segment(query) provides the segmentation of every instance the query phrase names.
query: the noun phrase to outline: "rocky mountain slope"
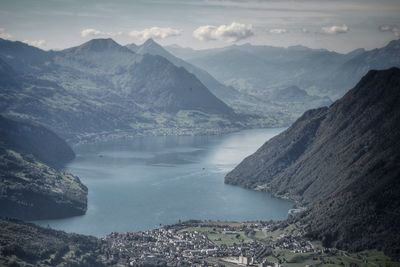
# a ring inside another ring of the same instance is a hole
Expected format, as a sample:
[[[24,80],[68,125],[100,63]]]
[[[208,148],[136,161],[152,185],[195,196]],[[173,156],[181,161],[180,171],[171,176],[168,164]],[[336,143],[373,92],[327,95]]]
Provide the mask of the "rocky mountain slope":
[[[73,141],[93,139],[97,134],[110,135],[166,134],[188,132],[194,133],[205,132],[212,128],[215,132],[242,128],[245,122],[240,120],[233,110],[215,96],[192,74],[181,67],[176,66],[163,57],[146,54],[142,55],[133,52],[110,39],[94,39],[82,45],[61,51],[43,51],[20,42],[0,41],[0,87],[0,112],[30,119],[48,127],[63,137]]]
[[[7,118],[0,116],[0,182],[1,186],[0,195],[0,216],[12,217],[29,220],[66,217],[85,214],[87,205],[87,188],[80,182],[79,178],[58,169],[74,157],[74,153],[65,142],[52,132],[39,125],[24,121]]]
[[[255,153],[247,158],[225,177],[226,183],[267,190],[277,195],[292,198],[307,206],[309,210],[303,219],[309,223],[309,231],[311,235],[324,241],[326,245],[333,245],[349,249],[379,248],[399,258],[400,253],[400,239],[397,233],[400,220],[400,145],[398,141],[400,137],[400,69],[394,68],[381,71],[371,71],[351,90],[343,97],[328,108],[322,108],[308,111],[284,132],[268,141]]]

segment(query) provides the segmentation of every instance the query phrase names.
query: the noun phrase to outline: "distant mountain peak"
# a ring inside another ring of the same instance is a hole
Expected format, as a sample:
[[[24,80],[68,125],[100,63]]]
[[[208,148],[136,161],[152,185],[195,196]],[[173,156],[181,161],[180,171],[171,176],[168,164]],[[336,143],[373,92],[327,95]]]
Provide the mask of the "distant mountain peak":
[[[137,52],[139,54],[146,54],[159,55],[168,58],[170,57],[169,52],[166,51],[161,45],[156,42],[151,38],[147,40],[144,43],[138,47]]]
[[[125,46],[127,47],[127,48],[136,53],[139,48],[139,46],[134,43],[132,43]]]
[[[94,52],[115,51],[127,51],[131,52],[132,51],[127,48],[122,46],[110,38],[100,38],[96,39],[93,39],[79,46],[71,48],[65,50],[63,51],[67,51],[72,52],[70,51],[79,52]]]
[[[150,38],[146,40],[143,44],[149,44],[156,43],[153,38]]]
[[[151,38],[147,39],[141,46],[142,47],[158,47],[162,48],[160,44],[159,44]]]

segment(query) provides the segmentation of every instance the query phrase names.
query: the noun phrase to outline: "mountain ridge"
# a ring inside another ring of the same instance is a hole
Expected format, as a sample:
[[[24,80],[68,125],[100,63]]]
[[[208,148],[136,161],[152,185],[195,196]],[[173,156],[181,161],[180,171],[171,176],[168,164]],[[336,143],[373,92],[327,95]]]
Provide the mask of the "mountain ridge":
[[[191,131],[204,132],[210,129],[217,131],[229,131],[243,127],[244,120],[237,124],[237,116],[233,110],[209,91],[197,78],[184,69],[178,67],[161,57],[147,54],[141,55],[134,52],[110,39],[94,39],[79,46],[56,52],[48,52],[19,43],[27,54],[44,53],[42,60],[33,60],[25,64],[24,54],[18,53],[19,48],[12,49],[15,43],[3,40],[0,44],[0,60],[4,66],[0,69],[3,73],[0,83],[4,82],[0,96],[0,113],[27,118],[42,124],[69,140],[88,140],[101,132],[101,136],[112,135],[140,135],[145,133],[162,134],[169,132],[185,133]],[[208,117],[209,121],[204,121],[204,117]],[[1,47],[9,47],[3,51]]]
[[[392,67],[400,67],[400,40],[394,40],[382,47],[370,50],[357,49],[345,54],[335,52],[324,49],[299,48],[287,47],[289,48],[246,44],[206,50],[191,50],[174,47],[167,47],[170,52],[196,66],[206,69],[211,75],[224,84],[232,86],[245,92],[261,96],[275,88],[283,88],[291,86],[297,86],[305,90],[312,95],[327,96],[334,100],[342,96],[351,88],[371,69],[384,69]],[[250,55],[255,57],[256,61],[247,59]],[[231,64],[224,64],[226,58],[230,60]],[[243,52],[249,53],[249,56],[243,56]]]
[[[172,63],[178,67],[183,67],[189,72],[193,74],[216,96],[220,99],[228,104],[235,109],[241,112],[249,111],[250,103],[255,103],[262,104],[259,100],[249,95],[244,94],[239,92],[235,88],[223,85],[219,82],[206,71],[191,64],[175,56],[166,50],[166,49],[150,38],[141,45],[130,44],[125,47],[132,47],[132,51],[138,54],[144,55],[146,54],[157,55],[165,58]]]
[[[400,69],[392,68],[380,71],[373,70],[368,72],[354,88],[328,108],[317,109],[308,111],[284,132],[267,142],[252,155],[247,158],[225,177],[226,183],[270,191],[279,196],[289,197],[308,207],[309,211],[303,218],[309,225],[309,235],[324,241],[325,245],[336,246],[352,250],[358,250],[375,247],[383,250],[389,254],[399,257],[400,240],[395,234],[400,217],[398,192],[400,192],[400,157],[398,140],[400,136]],[[382,212],[387,209],[391,212]]]

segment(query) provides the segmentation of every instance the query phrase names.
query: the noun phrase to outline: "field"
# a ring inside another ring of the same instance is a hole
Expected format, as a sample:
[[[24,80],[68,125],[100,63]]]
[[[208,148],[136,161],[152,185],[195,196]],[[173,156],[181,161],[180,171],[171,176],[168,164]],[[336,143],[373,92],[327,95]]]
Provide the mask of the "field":
[[[352,253],[335,249],[329,250],[325,249],[320,242],[312,242],[312,246],[314,247],[314,251],[302,253],[296,253],[292,250],[276,247],[272,250],[272,254],[267,257],[268,262],[275,263],[281,263],[282,266],[289,267],[302,267],[306,266],[325,267],[341,267],[345,266],[372,267],[399,267],[400,263],[393,261],[382,252],[374,250],[370,250],[356,253]],[[219,224],[206,226],[194,226],[185,228],[180,231],[195,231],[204,233],[208,239],[217,245],[225,245],[229,246],[235,244],[248,243],[254,241],[265,243],[273,243],[283,236],[288,235],[294,235],[299,234],[300,228],[296,225],[292,224],[284,228],[279,228],[274,230],[258,228],[246,232],[241,229],[240,224],[233,224],[229,226],[238,228],[234,231],[227,231]],[[217,258],[211,260],[215,262],[223,263],[227,266],[235,266],[234,263],[225,263]]]
[[[284,266],[291,267],[304,267],[305,265],[327,267],[351,266],[368,267],[396,267],[400,266],[399,262],[395,262],[381,252],[373,250],[356,253],[349,253],[342,251],[337,251],[334,256],[329,253],[296,253],[286,250],[274,250],[274,256],[269,256],[268,260],[272,262],[282,262]]]

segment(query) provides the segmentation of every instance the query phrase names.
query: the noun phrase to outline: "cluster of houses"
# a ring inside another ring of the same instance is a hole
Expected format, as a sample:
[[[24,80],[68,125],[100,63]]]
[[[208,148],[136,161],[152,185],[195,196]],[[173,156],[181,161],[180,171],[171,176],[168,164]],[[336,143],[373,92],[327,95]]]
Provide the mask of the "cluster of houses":
[[[219,243],[209,239],[206,231],[196,231],[195,228],[188,228],[188,225],[178,224],[177,225],[167,226],[157,229],[140,232],[120,233],[113,233],[107,236],[103,241],[109,243],[106,247],[110,249],[105,254],[108,259],[114,259],[123,264],[128,264],[132,266],[152,265],[173,266],[223,266],[227,258],[231,264],[235,264],[239,266],[282,267],[277,263],[271,263],[266,260],[267,256],[271,255],[274,249],[285,249],[290,250],[295,253],[303,253],[315,250],[313,246],[309,241],[302,238],[301,234],[287,235],[283,234],[276,239],[262,242],[255,239],[247,239],[246,242],[228,243]],[[268,229],[268,225],[260,224],[246,224],[236,227],[220,225],[217,226],[213,224],[207,227],[222,235],[239,235],[239,233],[249,233],[255,230],[260,231]]]
[[[106,237],[105,241],[109,243],[111,250],[110,254],[119,259],[123,259],[132,266],[143,265],[148,264],[157,265],[180,266],[184,265],[197,266],[195,265],[204,266],[204,258],[218,256],[219,248],[209,240],[205,234],[197,232],[181,232],[178,228],[168,227],[153,230],[131,233],[113,233]]]

